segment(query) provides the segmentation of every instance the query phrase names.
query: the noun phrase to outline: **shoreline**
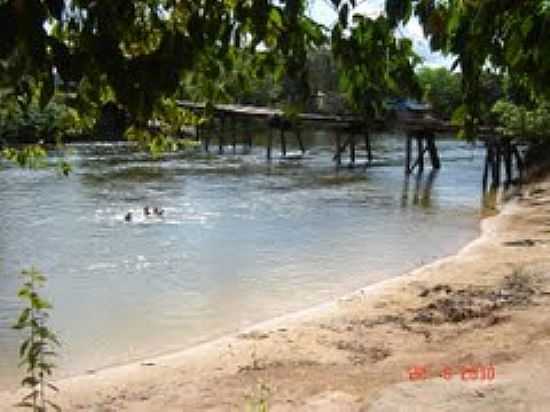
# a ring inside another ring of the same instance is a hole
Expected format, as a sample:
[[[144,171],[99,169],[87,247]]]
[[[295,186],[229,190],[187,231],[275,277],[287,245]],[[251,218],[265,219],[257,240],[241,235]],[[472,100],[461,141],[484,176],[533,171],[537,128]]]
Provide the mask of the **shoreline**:
[[[108,365],[65,374],[54,381],[60,383],[89,376],[108,372],[127,367],[138,366],[144,363],[156,362],[180,356],[192,356],[195,352],[200,353],[218,345],[223,345],[241,335],[246,334],[258,329],[267,329],[285,325],[304,322],[313,317],[321,315],[326,311],[335,310],[338,304],[361,294],[375,294],[383,291],[386,286],[400,281],[403,277],[410,276],[416,271],[458,255],[464,249],[478,240],[483,235],[482,224],[489,218],[480,213],[477,222],[477,228],[471,238],[458,246],[455,251],[445,253],[431,261],[421,262],[409,269],[404,269],[382,280],[375,281],[365,286],[353,289],[329,300],[323,301],[303,308],[255,322],[241,327],[237,326],[226,332],[222,332],[212,337],[187,346],[137,357],[129,360],[116,361]],[[16,384],[0,388],[0,403],[3,395],[14,392],[19,388]]]
[[[180,350],[98,370],[93,373],[64,378],[56,382],[62,391],[52,399],[61,404],[64,410],[182,410],[182,405],[194,405],[189,410],[245,410],[244,405],[265,397],[274,410],[359,410],[367,405],[369,410],[393,410],[399,403],[396,393],[405,397],[429,384],[443,385],[433,376],[419,383],[408,382],[405,368],[396,365],[410,364],[415,352],[399,343],[399,338],[408,337],[411,346],[427,353],[426,358],[441,359],[449,349],[444,344],[433,351],[435,332],[450,333],[461,338],[470,334],[473,322],[491,320],[486,329],[508,326],[509,321],[499,318],[524,309],[504,305],[487,314],[468,307],[459,316],[473,312],[477,314],[471,318],[424,322],[421,316],[440,316],[438,304],[453,297],[457,286],[452,282],[457,276],[463,292],[471,285],[476,277],[462,272],[457,266],[469,265],[476,270],[491,257],[495,243],[517,233],[510,229],[510,222],[520,216],[537,214],[550,200],[550,180],[523,191],[543,190],[543,200],[533,205],[521,204],[530,201],[530,195],[521,196],[504,204],[497,215],[481,219],[479,235],[454,253],[389,279],[372,284],[330,301],[255,324],[213,340]],[[0,391],[0,404],[11,405],[22,392]],[[430,393],[465,391],[464,385],[456,384],[430,389]],[[422,300],[435,296],[436,311],[432,314]],[[508,275],[492,276],[480,283],[502,282]],[[527,256],[526,265],[539,264],[540,256]],[[258,393],[259,381],[267,383],[269,394]],[[521,227],[519,233],[527,236],[532,227]],[[454,269],[452,275],[439,273],[441,268]],[[479,382],[482,386],[490,389],[495,382]],[[452,302],[450,312],[454,316],[457,309]],[[304,376],[312,376],[312,382],[303,382]],[[469,345],[468,350],[475,353],[476,347]],[[381,369],[373,376],[371,368]],[[468,410],[465,405],[459,403],[461,410]],[[438,294],[445,289],[444,299]],[[478,359],[487,357],[482,352]],[[484,329],[479,325],[472,330]],[[482,266],[482,272],[490,268]],[[333,374],[324,372],[331,369]]]
[[[128,367],[136,367],[146,363],[154,363],[184,356],[191,356],[196,353],[211,350],[216,347],[237,339],[239,335],[247,334],[257,330],[270,329],[286,325],[305,322],[328,311],[337,309],[339,303],[361,295],[365,297],[369,294],[375,295],[394,283],[400,283],[404,277],[413,276],[415,272],[452,258],[458,255],[472,244],[480,240],[483,236],[482,226],[486,220],[498,216],[500,209],[496,216],[484,217],[480,214],[477,233],[472,239],[463,244],[454,252],[450,252],[445,255],[428,262],[393,275],[386,279],[380,280],[366,286],[354,289],[338,297],[297,310],[293,311],[257,322],[253,322],[249,325],[235,328],[231,331],[221,333],[217,336],[185,347],[140,357],[127,361],[115,362],[109,365],[95,368],[91,370],[68,374],[56,380],[56,384],[79,379],[88,376],[111,372]],[[12,393],[19,387],[14,388],[0,388],[0,402],[2,399],[2,394]]]

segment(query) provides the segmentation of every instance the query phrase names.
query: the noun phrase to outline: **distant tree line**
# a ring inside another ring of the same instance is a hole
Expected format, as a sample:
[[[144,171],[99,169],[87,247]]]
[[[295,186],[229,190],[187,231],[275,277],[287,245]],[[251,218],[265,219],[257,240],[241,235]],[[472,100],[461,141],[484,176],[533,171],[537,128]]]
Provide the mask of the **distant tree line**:
[[[53,133],[42,120],[51,114],[71,109],[57,128],[77,132],[89,128],[102,112],[105,104],[111,103],[127,113],[127,136],[150,146],[151,139],[158,139],[146,128],[151,120],[161,124],[162,135],[177,137],[186,124],[202,121],[176,108],[174,98],[190,98],[209,102],[232,101],[262,104],[279,104],[290,112],[306,108],[311,97],[322,93],[341,94],[347,106],[369,120],[384,112],[384,99],[397,96],[427,99],[443,116],[462,124],[465,136],[473,136],[478,125],[488,121],[507,121],[512,117],[501,114],[511,107],[500,105],[498,110],[492,111],[495,102],[502,98],[528,113],[540,113],[550,95],[550,56],[547,40],[550,34],[550,3],[542,0],[509,1],[415,0],[385,0],[385,15],[373,18],[357,13],[355,0],[329,0],[339,17],[333,27],[323,27],[307,17],[307,0],[132,0],[70,0],[5,0],[0,3],[0,92],[3,104],[0,110],[0,139],[18,141],[32,133],[49,135]],[[395,29],[415,16],[419,20],[432,48],[454,58],[452,71],[419,69],[420,60],[413,50],[411,40],[395,36]],[[60,76],[65,90],[56,86],[55,76]],[[174,142],[167,142],[153,147],[174,147]],[[208,117],[210,104],[203,116]]]

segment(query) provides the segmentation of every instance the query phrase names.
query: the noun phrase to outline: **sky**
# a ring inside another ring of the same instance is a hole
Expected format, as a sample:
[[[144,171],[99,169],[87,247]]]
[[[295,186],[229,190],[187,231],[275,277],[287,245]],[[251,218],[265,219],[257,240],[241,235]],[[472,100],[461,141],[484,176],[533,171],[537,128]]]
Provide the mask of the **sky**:
[[[428,41],[424,36],[423,31],[417,19],[413,17],[406,26],[399,28],[399,33],[409,38],[413,41],[415,52],[424,59],[423,65],[434,67],[443,66],[449,68],[453,60],[440,54],[431,52]],[[332,6],[330,0],[311,0],[309,8],[309,15],[316,21],[331,28],[337,19],[337,14]],[[383,13],[385,0],[359,0],[358,3],[360,3],[354,11],[356,13],[365,14],[371,17],[375,17]]]

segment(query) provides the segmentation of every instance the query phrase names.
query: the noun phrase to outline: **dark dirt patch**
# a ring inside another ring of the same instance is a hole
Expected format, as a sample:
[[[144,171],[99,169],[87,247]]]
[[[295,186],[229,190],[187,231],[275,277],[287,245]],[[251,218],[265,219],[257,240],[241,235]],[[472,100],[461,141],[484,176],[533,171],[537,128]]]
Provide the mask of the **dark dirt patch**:
[[[383,325],[391,323],[399,323],[403,322],[403,318],[401,316],[393,315],[386,315],[373,319],[355,319],[350,322],[351,327],[359,326],[367,328],[371,328],[376,326]]]
[[[439,284],[431,288],[427,288],[423,290],[420,292],[419,297],[426,297],[430,295],[431,294],[438,294],[443,293],[448,294],[452,292],[452,288],[448,285],[444,284]]]
[[[531,247],[535,246],[539,243],[543,243],[542,242],[537,240],[531,239],[522,239],[520,240],[503,242],[503,245],[509,247]]]
[[[516,272],[506,278],[493,289],[484,289],[472,287],[456,290],[449,287],[445,288],[445,296],[438,298],[432,302],[415,310],[414,322],[437,324],[447,323],[456,323],[474,319],[489,318],[491,326],[503,321],[507,318],[495,316],[494,312],[504,308],[526,306],[532,303],[532,298],[537,292],[530,277],[520,272]],[[435,287],[426,293],[422,293],[425,297],[434,291]]]
[[[338,341],[336,344],[336,349],[350,352],[349,360],[354,364],[363,364],[369,361],[375,363],[383,360],[392,355],[389,348],[381,346],[367,346],[355,341]]]
[[[269,333],[262,332],[256,331],[250,331],[252,332],[242,333],[236,336],[240,339],[251,340],[263,340],[269,338]]]
[[[348,326],[347,325],[347,330],[352,330],[356,328],[374,328],[378,326],[382,326],[392,324],[396,325],[405,331],[412,333],[423,335],[425,339],[429,340],[431,337],[431,333],[427,330],[422,328],[416,327],[411,326],[408,322],[407,316],[403,314],[399,314],[397,315],[386,315],[373,319],[358,319],[352,320]]]
[[[546,189],[542,189],[538,188],[533,190],[530,192],[530,195],[541,195],[546,193],[547,191]]]
[[[301,368],[316,367],[321,366],[321,363],[314,361],[305,359],[301,360],[275,361],[271,361],[269,362],[264,359],[253,358],[252,362],[251,364],[239,367],[238,372],[241,373],[263,371],[263,370],[272,369],[287,368],[292,369]]]

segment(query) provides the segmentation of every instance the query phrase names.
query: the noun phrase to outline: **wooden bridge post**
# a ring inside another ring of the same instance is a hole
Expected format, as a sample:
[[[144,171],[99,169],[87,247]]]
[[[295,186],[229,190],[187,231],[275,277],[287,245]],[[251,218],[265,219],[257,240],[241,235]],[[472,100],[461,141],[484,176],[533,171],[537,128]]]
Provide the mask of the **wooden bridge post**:
[[[296,138],[299,145],[300,149],[303,155],[305,152],[305,147],[302,140],[301,135],[301,129],[299,125],[296,125],[295,134],[296,132]]]
[[[486,152],[484,168],[482,183],[484,193],[487,189],[488,181],[489,170],[492,170],[492,147],[489,142],[486,142]]]
[[[235,116],[233,116],[231,117],[232,127],[232,131],[231,129],[232,137],[232,146],[233,154],[236,154],[237,137],[236,134],[236,120]]]
[[[368,162],[371,163],[373,159],[372,155],[372,151],[370,139],[370,135],[368,129],[365,129],[364,134],[365,141],[365,145],[366,149]]]
[[[408,132],[406,139],[406,149],[405,170],[406,175],[410,175],[412,171],[411,168],[412,148],[412,135]]]
[[[524,164],[518,149],[517,145],[514,144],[512,147],[512,151],[513,155],[516,160],[516,163],[518,171],[518,175],[520,183],[524,180],[523,179]]]
[[[250,129],[250,125],[245,121],[243,124],[245,137],[247,146],[248,146],[249,151],[252,147],[252,134]],[[244,146],[243,144],[243,151],[245,151]]]
[[[211,133],[213,128],[209,120],[208,123],[205,124],[205,128],[204,141],[205,150],[208,154],[209,150],[209,146]]]
[[[504,142],[504,152],[505,174],[505,185],[508,186],[512,183],[513,178],[512,163],[512,148],[511,141],[507,138]]]
[[[501,158],[502,156],[501,151],[500,142],[496,142],[495,145],[493,157],[494,158],[493,167],[493,182],[494,186],[499,186],[501,181]]]
[[[250,129],[251,128],[248,128],[247,133],[248,145],[249,149],[252,149],[253,143],[252,133]]]
[[[351,130],[350,137],[350,161],[351,165],[354,165],[355,164],[356,154],[356,136],[354,132],[352,131]]]
[[[440,159],[438,153],[437,147],[435,143],[435,137],[433,133],[428,133],[426,137],[427,141],[427,146],[432,166],[435,169],[439,169],[441,168],[441,164]]]
[[[416,137],[417,144],[418,160],[417,158],[418,174],[422,174],[424,170],[424,153],[423,136],[419,133]]]
[[[220,119],[221,123],[221,128],[219,136],[219,154],[223,154],[224,139],[225,129],[225,116],[226,115],[222,114]]]
[[[336,131],[336,150],[335,157],[336,163],[338,167],[341,166],[341,133],[339,127]]]
[[[283,157],[286,156],[287,152],[286,138],[285,133],[285,126],[286,126],[284,121],[282,121],[280,127],[280,139],[281,149],[281,153]]]
[[[270,126],[269,131],[267,145],[267,150],[266,154],[267,156],[267,160],[270,161],[272,157],[272,150],[273,132],[273,128],[274,127]]]

